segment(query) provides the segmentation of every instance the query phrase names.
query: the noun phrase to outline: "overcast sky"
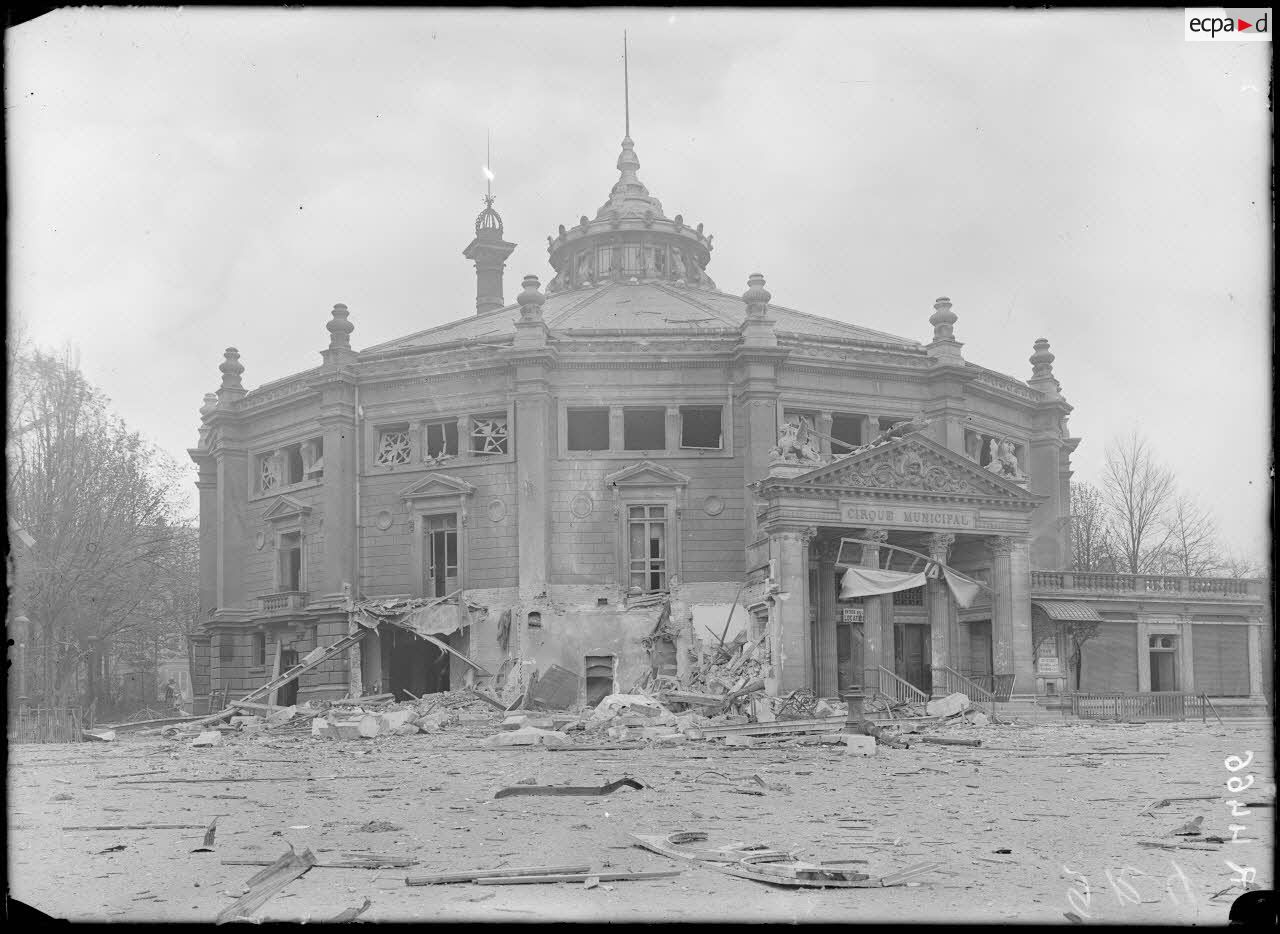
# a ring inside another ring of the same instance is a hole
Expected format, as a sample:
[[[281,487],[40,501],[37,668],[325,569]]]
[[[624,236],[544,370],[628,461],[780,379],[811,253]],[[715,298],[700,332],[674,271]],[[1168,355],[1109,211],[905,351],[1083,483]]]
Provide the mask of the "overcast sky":
[[[1184,42],[1182,11],[601,11],[223,10],[60,10],[7,31],[5,85],[8,126],[10,323],[40,346],[78,345],[82,367],[128,421],[181,461],[195,440],[202,394],[217,388],[223,348],[239,347],[248,388],[319,364],[332,304],[349,304],[357,349],[474,313],[474,270],[462,256],[481,202],[487,130],[506,239],[519,244],[506,270],[505,297],[512,302],[525,272],[549,281],[545,236],[599,209],[612,186],[623,128],[622,31],[630,38],[631,127],[644,181],[666,210],[716,235],[710,273],[723,291],[743,292],[749,272],[762,271],[777,303],[928,342],[933,299],[951,297],[966,359],[1026,380],[1034,339],[1049,339],[1079,445],[1075,479],[1097,480],[1107,441],[1136,427],[1207,508],[1234,549],[1262,559],[1270,539],[1271,351],[1270,43]]]

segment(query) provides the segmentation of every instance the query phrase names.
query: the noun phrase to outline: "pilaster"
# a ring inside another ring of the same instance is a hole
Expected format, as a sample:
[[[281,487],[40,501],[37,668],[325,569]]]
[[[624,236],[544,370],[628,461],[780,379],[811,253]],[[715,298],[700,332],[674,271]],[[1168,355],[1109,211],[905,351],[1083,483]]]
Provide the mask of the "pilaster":
[[[838,692],[838,661],[836,586],[835,562],[840,549],[839,539],[820,541],[817,546],[817,666],[815,674],[815,691],[821,697],[835,697]]]
[[[880,683],[880,666],[893,671],[893,639],[890,595],[889,599],[889,612],[885,613],[885,597],[864,597],[863,681],[864,689],[869,692],[878,690]],[[862,567],[879,567],[879,548],[871,545],[863,545]],[[889,538],[886,530],[866,530],[861,534],[861,538],[883,544]],[[883,628],[887,616],[889,623],[886,664],[886,644]]]
[[[784,528],[771,532],[771,551],[777,562],[780,590],[776,604],[777,629],[775,634],[778,651],[774,655],[778,673],[778,690],[780,694],[811,687],[808,605],[808,545],[814,530],[803,528]]]
[[[951,595],[944,579],[940,576],[928,581],[926,588],[931,644],[931,665],[955,668],[953,648],[952,619],[954,615]],[[949,551],[955,540],[955,535],[947,533],[935,533],[930,536],[928,542],[929,555],[935,562],[946,563]],[[945,695],[945,687],[937,678],[932,683],[932,692],[935,697]]]

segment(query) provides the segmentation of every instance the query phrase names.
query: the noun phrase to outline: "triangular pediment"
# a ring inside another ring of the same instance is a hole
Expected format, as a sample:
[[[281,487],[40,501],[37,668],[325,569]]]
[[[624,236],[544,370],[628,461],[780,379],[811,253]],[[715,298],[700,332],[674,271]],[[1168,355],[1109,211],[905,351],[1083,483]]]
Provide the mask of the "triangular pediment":
[[[649,461],[643,461],[611,473],[604,478],[606,485],[620,487],[645,486],[687,486],[690,478],[682,473]]]
[[[434,473],[412,484],[401,491],[400,498],[408,500],[438,496],[470,496],[477,490],[475,486],[459,478],[444,474]]]
[[[789,487],[838,488],[988,497],[1017,501],[1029,506],[1037,505],[1046,498],[1030,492],[1021,484],[992,473],[973,461],[920,434],[913,434],[845,457],[785,481]]]
[[[311,506],[290,496],[283,495],[276,498],[263,515],[264,521],[270,522],[308,516],[312,510]]]

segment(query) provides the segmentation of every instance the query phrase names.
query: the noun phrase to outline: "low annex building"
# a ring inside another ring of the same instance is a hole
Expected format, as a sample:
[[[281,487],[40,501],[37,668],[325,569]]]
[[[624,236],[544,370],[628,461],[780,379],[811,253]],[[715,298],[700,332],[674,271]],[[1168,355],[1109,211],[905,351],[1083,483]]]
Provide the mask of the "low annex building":
[[[197,640],[193,681],[197,696],[248,691],[363,624],[372,634],[280,691],[278,703],[384,691],[416,695],[460,687],[474,666],[501,678],[515,667],[576,672],[583,701],[628,688],[648,672],[683,675],[699,642],[742,633],[761,641],[770,693],[807,689],[828,697],[857,686],[893,696],[938,695],[978,685],[1024,702],[1074,690],[1092,691],[1180,691],[1259,702],[1271,652],[1262,582],[1069,572],[1070,457],[1077,446],[1047,340],[1034,340],[1026,382],[965,360],[950,299],[927,305],[927,344],[775,304],[762,276],[752,273],[742,296],[721,292],[708,274],[714,237],[665,209],[638,178],[639,161],[628,135],[616,165],[621,175],[600,210],[547,238],[552,280],[526,275],[514,304],[504,303],[503,270],[513,250],[489,196],[464,253],[478,274],[474,315],[356,352],[348,307],[334,305],[320,366],[246,391],[239,350],[226,349],[219,391],[205,396],[198,446],[203,637]],[[1097,628],[1075,659],[1071,634],[1077,622]]]

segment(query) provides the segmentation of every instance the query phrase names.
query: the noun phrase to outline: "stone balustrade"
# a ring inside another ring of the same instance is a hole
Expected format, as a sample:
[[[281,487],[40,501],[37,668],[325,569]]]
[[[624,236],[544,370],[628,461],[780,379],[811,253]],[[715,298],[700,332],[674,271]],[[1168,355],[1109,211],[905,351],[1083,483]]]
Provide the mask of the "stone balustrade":
[[[288,591],[260,596],[259,600],[262,613],[302,610],[307,606],[308,592]]]
[[[1062,571],[1031,571],[1031,588],[1033,592],[1059,591],[1116,594],[1146,594],[1257,600],[1265,595],[1265,581],[1256,579],[1224,578]]]

